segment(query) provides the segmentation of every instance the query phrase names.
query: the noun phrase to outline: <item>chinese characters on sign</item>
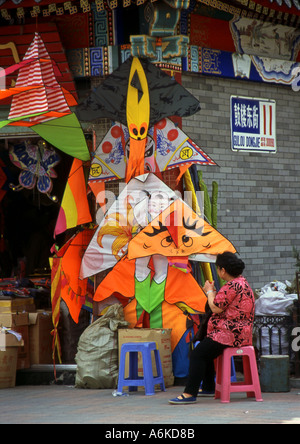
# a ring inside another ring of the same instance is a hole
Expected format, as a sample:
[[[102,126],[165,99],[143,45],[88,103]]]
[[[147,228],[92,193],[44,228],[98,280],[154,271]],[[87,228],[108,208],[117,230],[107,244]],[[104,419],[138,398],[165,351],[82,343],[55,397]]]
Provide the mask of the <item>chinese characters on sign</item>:
[[[273,100],[250,98],[235,96],[231,96],[231,139],[233,151],[242,151],[266,153],[276,153],[276,102]]]

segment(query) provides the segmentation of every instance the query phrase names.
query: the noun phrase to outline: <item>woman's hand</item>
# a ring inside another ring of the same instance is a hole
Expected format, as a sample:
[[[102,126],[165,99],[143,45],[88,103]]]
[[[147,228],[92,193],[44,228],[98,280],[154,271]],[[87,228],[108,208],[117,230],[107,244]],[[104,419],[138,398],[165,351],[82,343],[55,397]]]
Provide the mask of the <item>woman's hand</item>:
[[[213,313],[219,314],[223,312],[223,310],[219,308],[214,304],[214,300],[217,292],[215,288],[214,281],[210,282],[211,281],[206,281],[204,286],[203,289],[204,290],[206,294],[208,299],[208,303],[210,308]]]
[[[205,292],[206,294],[209,291],[215,291],[215,286],[214,281],[211,282],[207,280],[204,285],[203,289]]]

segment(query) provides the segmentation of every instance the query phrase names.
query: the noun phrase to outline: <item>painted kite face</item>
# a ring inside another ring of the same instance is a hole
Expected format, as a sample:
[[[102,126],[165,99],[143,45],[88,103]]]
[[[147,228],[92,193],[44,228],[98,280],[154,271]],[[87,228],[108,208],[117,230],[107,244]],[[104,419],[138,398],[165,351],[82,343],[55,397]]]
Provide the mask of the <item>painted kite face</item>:
[[[158,254],[165,256],[188,256],[192,254],[210,254],[215,255],[227,251],[235,252],[233,245],[216,230],[207,223],[182,201],[178,199],[165,210],[137,235],[130,241],[128,248],[128,258],[133,259]]]
[[[155,172],[156,170],[155,155],[155,144],[154,140],[152,136],[148,134],[145,147],[144,162],[144,167],[145,173],[151,172]],[[127,160],[129,159],[130,147],[130,139],[128,139],[125,146],[125,151]]]

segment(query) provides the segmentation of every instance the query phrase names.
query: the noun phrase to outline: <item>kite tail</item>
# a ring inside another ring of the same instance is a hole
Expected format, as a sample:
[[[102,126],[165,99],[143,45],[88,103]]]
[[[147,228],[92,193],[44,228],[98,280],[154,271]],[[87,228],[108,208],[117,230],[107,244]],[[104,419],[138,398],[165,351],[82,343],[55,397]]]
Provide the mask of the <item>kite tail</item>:
[[[136,140],[130,137],[130,150],[129,157],[126,169],[126,183],[128,183],[131,178],[144,174],[144,161],[146,142],[147,138],[140,140]]]
[[[54,374],[55,380],[57,379],[56,374],[56,367],[55,356],[55,352],[57,352],[58,359],[60,364],[62,363],[61,354],[61,348],[60,341],[58,333],[58,329],[56,326],[51,332],[52,337],[53,335],[52,350],[52,356],[53,362]]]
[[[61,357],[61,351],[60,342],[58,334],[58,327],[60,315],[61,289],[61,258],[51,258],[50,265],[51,263],[51,295],[52,313],[52,317],[53,325],[54,329],[50,332],[53,337],[52,350],[52,354],[54,369],[54,375],[56,380],[55,354],[56,350],[60,364],[62,362]]]

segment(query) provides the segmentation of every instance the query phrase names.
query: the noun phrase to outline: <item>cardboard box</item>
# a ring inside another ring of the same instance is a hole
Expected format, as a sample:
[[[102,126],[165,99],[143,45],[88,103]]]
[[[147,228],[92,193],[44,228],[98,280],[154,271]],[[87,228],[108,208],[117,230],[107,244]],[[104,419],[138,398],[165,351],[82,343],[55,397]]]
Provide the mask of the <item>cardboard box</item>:
[[[52,344],[53,338],[50,332],[53,330],[52,313],[51,311],[43,311],[41,310],[34,313],[29,313],[29,335],[30,357],[30,365],[43,364],[53,364],[52,353]]]
[[[27,312],[23,312],[25,313],[0,313],[0,326],[7,327],[14,329],[15,327],[25,325],[29,325],[29,316]]]
[[[165,386],[168,387],[174,385],[174,378],[172,364],[171,335],[171,329],[132,328],[134,329],[119,329],[118,332],[119,358],[120,359],[121,344],[131,342],[155,342],[159,351],[161,360]],[[138,363],[138,371],[140,377],[143,373],[142,358],[139,352]],[[129,357],[127,353],[126,360],[126,371],[125,377],[128,377]],[[153,356],[152,363],[154,375],[156,375],[156,369],[155,360]]]
[[[18,349],[24,345],[24,343],[22,339],[19,341],[13,334],[5,332],[0,332],[0,389],[14,387],[16,382],[17,361],[18,357]]]
[[[18,352],[17,369],[24,369],[30,367],[29,344],[29,314],[26,312],[22,313],[0,313],[0,326],[6,327],[11,329],[21,334],[24,342],[23,346],[19,347]]]
[[[25,312],[31,312],[35,311],[34,298],[29,298],[31,297],[25,298],[24,298],[2,297],[4,298],[0,298],[0,313],[8,313]]]
[[[23,341],[23,346],[19,347],[18,352],[17,366],[17,370],[25,369],[30,368],[30,354],[29,329],[29,325],[22,325],[14,327],[14,330],[22,335]]]

